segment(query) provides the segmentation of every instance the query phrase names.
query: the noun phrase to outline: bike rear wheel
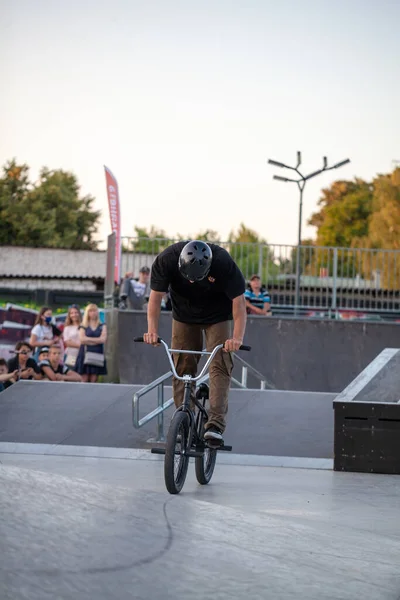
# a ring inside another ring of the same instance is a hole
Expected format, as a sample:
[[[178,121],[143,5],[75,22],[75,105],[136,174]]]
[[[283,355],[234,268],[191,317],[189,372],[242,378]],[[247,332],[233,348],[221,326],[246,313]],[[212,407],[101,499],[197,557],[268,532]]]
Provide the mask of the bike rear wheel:
[[[205,446],[203,456],[195,458],[195,471],[197,480],[201,485],[205,485],[209,483],[212,477],[214,470],[216,462],[217,454],[217,450]],[[203,440],[204,436],[205,430],[204,426],[206,421],[202,417],[202,423],[200,433],[200,439]]]
[[[164,468],[164,473],[166,488],[170,494],[178,494],[181,490],[184,484],[186,478],[189,462],[189,456],[185,453],[189,451],[189,435],[190,431],[188,414],[182,411],[178,411],[174,416],[171,422],[168,433],[166,442]]]

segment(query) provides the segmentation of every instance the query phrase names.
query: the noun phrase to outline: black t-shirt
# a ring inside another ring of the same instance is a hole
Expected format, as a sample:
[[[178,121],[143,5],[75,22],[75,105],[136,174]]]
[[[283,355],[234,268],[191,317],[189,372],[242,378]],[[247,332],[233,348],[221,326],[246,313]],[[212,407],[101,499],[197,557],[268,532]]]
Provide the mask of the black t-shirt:
[[[43,359],[39,364],[40,369],[42,374],[46,377],[45,371],[44,373],[43,367],[48,367],[56,374],[65,374],[69,372],[69,368],[64,364],[59,364],[56,370],[53,368],[49,360],[50,359]]]
[[[151,277],[151,289],[160,292],[170,292],[174,320],[186,323],[212,324],[232,319],[232,300],[245,293],[245,280],[240,270],[227,251],[215,244],[209,244],[213,254],[211,268],[208,276],[199,282],[191,283],[180,274],[178,266],[178,261],[181,251],[187,242],[178,242],[165,249],[155,260],[152,266]]]
[[[7,361],[8,372],[11,373],[20,368],[19,365],[18,355],[17,355]],[[29,357],[26,363],[25,369],[32,368],[36,373],[40,373],[40,370],[36,362],[33,358]],[[3,382],[6,389],[12,385],[12,381]],[[33,380],[32,376],[27,379]]]
[[[15,370],[19,370],[19,364],[18,355],[8,360],[7,364],[9,373],[13,372]],[[40,373],[40,370],[36,362],[33,358],[29,357],[26,362],[26,366],[25,369],[32,368],[36,373]],[[32,379],[32,377],[29,378]]]

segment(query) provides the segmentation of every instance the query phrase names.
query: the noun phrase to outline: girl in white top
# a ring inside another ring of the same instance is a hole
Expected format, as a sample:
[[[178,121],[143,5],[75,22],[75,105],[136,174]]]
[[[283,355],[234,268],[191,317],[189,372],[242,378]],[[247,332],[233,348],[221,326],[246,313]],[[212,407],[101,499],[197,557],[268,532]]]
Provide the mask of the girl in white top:
[[[51,325],[52,317],[52,310],[46,306],[42,307],[37,317],[34,326],[31,331],[31,334],[29,342],[35,351],[34,358],[38,356],[39,351],[42,346],[50,346],[58,341],[58,337],[53,335],[53,329]]]
[[[69,307],[63,332],[63,338],[66,349],[65,364],[70,368],[74,368],[81,343],[80,340],[79,327],[81,323],[81,314],[78,305],[73,305]]]

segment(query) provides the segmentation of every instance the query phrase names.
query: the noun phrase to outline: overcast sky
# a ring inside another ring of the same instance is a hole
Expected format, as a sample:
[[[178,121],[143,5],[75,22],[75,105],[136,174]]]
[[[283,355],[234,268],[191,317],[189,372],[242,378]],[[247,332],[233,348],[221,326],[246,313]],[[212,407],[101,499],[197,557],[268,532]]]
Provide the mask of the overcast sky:
[[[337,178],[370,177],[392,170],[394,160],[400,160],[400,3],[396,0],[201,0],[115,0],[111,2],[98,0],[0,0],[0,62],[1,76],[0,115],[0,164],[14,157],[31,165],[33,179],[42,165],[74,171],[84,192],[96,196],[96,206],[103,211],[99,237],[103,240],[110,231],[103,164],[107,165],[118,178],[122,211],[122,234],[132,235],[134,226],[163,228],[168,234],[194,234],[203,229],[217,229],[223,239],[243,221],[272,243],[296,243],[298,216],[298,187],[271,180],[274,173],[285,174],[267,165],[268,157],[294,164],[297,150],[302,150],[305,174],[321,167],[323,154],[333,163],[348,157],[352,164],[320,176],[307,185],[304,200],[304,238],[315,233],[305,222],[315,209],[321,190]]]

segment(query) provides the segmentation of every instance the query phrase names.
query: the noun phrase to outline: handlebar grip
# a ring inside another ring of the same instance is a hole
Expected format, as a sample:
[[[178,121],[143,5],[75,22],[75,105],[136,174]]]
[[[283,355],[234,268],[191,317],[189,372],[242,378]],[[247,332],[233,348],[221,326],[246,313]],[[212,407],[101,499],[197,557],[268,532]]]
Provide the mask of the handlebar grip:
[[[247,351],[251,351],[251,346],[245,345],[241,345],[239,349],[240,350]]]
[[[136,337],[132,340],[135,342],[144,342],[144,340],[143,336],[139,336],[141,337]],[[157,343],[160,343],[161,342],[161,338],[159,337],[158,336]]]

